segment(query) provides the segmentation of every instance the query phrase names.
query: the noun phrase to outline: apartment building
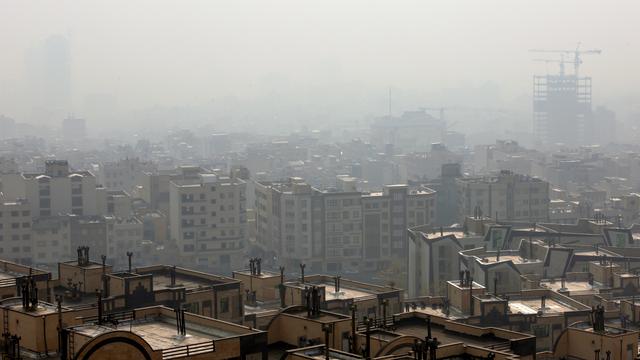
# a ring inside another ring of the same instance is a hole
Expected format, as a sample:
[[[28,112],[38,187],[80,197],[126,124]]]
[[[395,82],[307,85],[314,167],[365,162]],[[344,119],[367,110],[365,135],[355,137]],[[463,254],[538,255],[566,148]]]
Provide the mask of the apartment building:
[[[289,267],[297,267],[299,263],[308,263],[312,272],[325,272],[371,270],[383,268],[395,257],[403,257],[407,249],[407,239],[406,230],[408,226],[431,224],[435,215],[435,191],[424,187],[410,187],[406,185],[388,185],[381,192],[363,193],[349,187],[341,191],[321,191],[312,187],[300,178],[290,178],[283,182],[255,182],[256,196],[256,242],[267,251],[272,251],[279,261]]]
[[[30,205],[26,200],[7,201],[0,192],[0,255],[4,259],[23,264],[30,265],[32,257],[32,245],[31,232],[32,218]]]
[[[459,209],[459,220],[467,216],[479,216],[476,212],[480,211],[480,216],[489,216],[499,220],[535,222],[547,221],[549,210],[549,183],[537,178],[516,174],[507,170],[503,170],[496,176],[472,178],[460,178],[456,179],[458,189]]]
[[[90,215],[99,215],[103,210],[98,207],[98,196],[107,196],[96,184],[96,177],[90,171],[71,171],[66,160],[50,160],[45,162],[45,173],[20,173],[4,174],[0,176],[2,183],[2,190],[8,200],[27,199],[30,206],[30,210],[33,216],[53,216],[61,214]]]
[[[124,218],[110,216],[105,217],[107,233],[107,250],[106,255],[112,265],[123,269],[127,264],[127,252],[133,253],[133,259],[140,259],[141,257],[144,227],[143,222],[138,218],[133,216]]]
[[[33,219],[32,229],[33,257],[33,262],[38,265],[44,265],[53,266],[63,259],[70,258],[77,249],[71,247],[71,235],[70,220],[68,216],[58,216],[54,217],[40,217]]]
[[[122,191],[131,192],[138,183],[144,172],[151,172],[155,170],[155,167],[152,163],[141,161],[137,158],[127,158],[112,162],[107,162],[100,164],[98,172],[98,177],[101,184],[108,190],[114,191],[118,190]]]
[[[181,166],[172,170],[147,171],[143,172],[133,193],[134,197],[142,199],[149,204],[152,209],[158,209],[167,215],[169,212],[169,202],[170,182],[174,180],[187,181],[198,181],[200,173],[205,173],[205,170],[196,166]]]
[[[177,246],[177,250],[183,262],[192,262],[203,267],[227,271],[241,266],[244,249],[247,245],[246,214],[246,182],[238,178],[225,176],[220,173],[207,173],[201,172],[197,178],[185,178],[172,180],[170,184],[169,207],[169,217],[171,241]]]

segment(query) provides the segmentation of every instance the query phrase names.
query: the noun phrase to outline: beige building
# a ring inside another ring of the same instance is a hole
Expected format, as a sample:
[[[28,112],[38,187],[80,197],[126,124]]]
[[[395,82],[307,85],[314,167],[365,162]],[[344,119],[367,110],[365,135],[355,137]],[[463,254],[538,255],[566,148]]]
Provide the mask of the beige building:
[[[467,216],[487,216],[492,217],[496,220],[539,222],[547,221],[549,210],[549,184],[537,178],[516,174],[507,170],[503,170],[497,176],[474,178],[456,178],[459,195],[459,220]]]
[[[127,158],[112,162],[107,162],[100,164],[98,172],[98,177],[101,184],[107,189],[111,191],[119,190],[128,192],[132,191],[139,182],[144,172],[153,171],[155,167],[152,163],[140,161],[138,158]]]
[[[8,200],[25,199],[29,202],[31,213],[35,216],[52,216],[64,214],[87,215],[91,216],[103,213],[107,209],[100,209],[98,205],[98,198],[107,196],[104,189],[97,187],[96,179],[93,174],[88,171],[71,171],[66,160],[50,160],[45,162],[46,170],[41,174],[32,174],[28,173],[16,174],[4,174],[0,176],[2,184],[2,190]]]
[[[55,217],[40,217],[33,220],[32,229],[33,259],[33,263],[40,265],[55,266],[60,260],[70,258],[76,250],[71,248],[71,238],[70,219],[65,216],[59,216]]]
[[[406,256],[407,226],[431,224],[434,218],[436,192],[427,188],[414,188],[404,185],[386,185],[382,192],[368,193],[357,192],[353,187],[343,187],[342,191],[320,191],[312,187],[301,178],[290,178],[284,182],[256,182],[256,242],[267,251],[272,251],[282,264],[288,267],[297,267],[299,263],[306,263],[312,272],[328,272],[374,270],[385,268],[394,257],[401,258]]]
[[[5,259],[9,259],[17,263],[28,264],[32,263],[33,250],[32,243],[32,217],[31,206],[27,201],[18,199],[14,201],[5,200],[0,192],[0,256]]]
[[[133,259],[138,259],[142,258],[142,246],[144,226],[141,220],[134,216],[123,218],[111,216],[105,217],[107,230],[107,250],[106,255],[112,265],[123,269],[127,263],[127,252],[133,252]]]
[[[116,359],[131,360],[146,359],[150,360],[163,359],[267,359],[267,337],[266,332],[218,320],[160,306],[137,309],[124,315],[124,319],[118,322],[101,321],[96,323],[91,319],[79,319],[84,323],[65,329],[66,337],[63,346],[63,352],[74,359]]]
[[[245,182],[238,178],[227,177],[219,173],[200,173],[197,179],[172,180],[170,184],[170,211],[169,216],[171,240],[177,247],[178,254],[185,263],[191,262],[203,266],[227,272],[241,267],[244,250],[247,245]]]

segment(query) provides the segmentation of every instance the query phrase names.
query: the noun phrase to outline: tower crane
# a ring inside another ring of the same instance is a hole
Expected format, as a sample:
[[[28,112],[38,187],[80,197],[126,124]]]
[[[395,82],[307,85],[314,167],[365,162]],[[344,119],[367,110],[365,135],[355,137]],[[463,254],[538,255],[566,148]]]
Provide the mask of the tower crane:
[[[577,78],[579,74],[579,68],[582,63],[581,55],[594,55],[601,54],[602,50],[598,49],[580,50],[581,43],[578,43],[575,50],[558,50],[536,49],[530,49],[529,52],[546,53],[567,54],[573,56],[574,73]]]
[[[565,74],[565,64],[570,64],[575,62],[572,61],[564,60],[564,54],[563,56],[562,54],[560,59],[555,59],[541,58],[533,59],[533,61],[540,62],[544,62],[548,65],[550,63],[555,63],[559,64],[559,69],[560,67],[559,74],[562,76],[566,75]]]

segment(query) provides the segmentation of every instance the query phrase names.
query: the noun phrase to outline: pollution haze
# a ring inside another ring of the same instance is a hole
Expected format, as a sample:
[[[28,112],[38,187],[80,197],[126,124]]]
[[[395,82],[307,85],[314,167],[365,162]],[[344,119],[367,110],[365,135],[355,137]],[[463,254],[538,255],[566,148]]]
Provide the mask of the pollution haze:
[[[152,1],[3,1],[0,13],[0,44],[3,54],[0,64],[0,113],[22,122],[56,127],[69,114],[85,118],[91,129],[163,127],[208,124],[225,131],[251,129],[277,132],[284,128],[333,126],[362,127],[369,117],[430,106],[458,106],[504,108],[523,112],[521,124],[530,125],[532,75],[558,71],[556,64],[531,61],[541,55],[528,52],[531,48],[553,49],[596,48],[604,50],[600,56],[585,57],[581,70],[594,78],[593,105],[606,103],[624,122],[639,106],[637,86],[640,76],[635,64],[640,62],[638,2],[624,1],[614,4],[585,0],[520,2],[508,1],[195,1],[164,2]],[[472,119],[462,119],[458,127],[473,126]]]

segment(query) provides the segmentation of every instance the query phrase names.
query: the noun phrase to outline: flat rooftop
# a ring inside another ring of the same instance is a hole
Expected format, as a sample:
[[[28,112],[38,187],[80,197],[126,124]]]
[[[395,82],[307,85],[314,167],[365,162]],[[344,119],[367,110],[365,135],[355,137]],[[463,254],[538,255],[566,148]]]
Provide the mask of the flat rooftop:
[[[565,281],[564,289],[562,289],[562,281],[556,281],[552,282],[548,281],[543,281],[545,282],[541,282],[541,286],[555,291],[564,290],[571,292],[576,292],[580,291],[581,292],[593,291],[598,290],[596,286],[592,285],[587,281]]]
[[[530,315],[536,314],[542,310],[546,314],[557,314],[577,310],[576,308],[572,306],[553,299],[547,298],[545,301],[545,308],[541,310],[542,304],[542,298],[532,298],[528,299],[524,299],[510,300],[508,304],[510,313]]]
[[[271,272],[262,270],[260,274],[259,275],[251,274],[251,271],[248,269],[244,269],[242,270],[234,271],[234,273],[240,274],[248,276],[251,276],[259,278],[267,278],[280,277],[280,273]]]
[[[349,319],[351,317],[344,315],[323,311],[321,311],[319,317],[313,317],[313,319],[321,322],[326,321],[332,321],[345,319]],[[306,309],[292,309],[285,312],[288,314],[301,317],[307,318],[308,313]]]
[[[306,286],[317,286],[325,288],[325,300],[329,301],[332,300],[359,299],[369,298],[388,292],[397,291],[397,289],[388,288],[380,286],[362,283],[362,286],[358,286],[358,282],[342,280],[341,283],[339,292],[335,293],[335,285],[332,278],[327,276],[321,276],[319,277],[310,277],[303,283],[296,281],[285,282],[285,286],[303,288]]]
[[[90,261],[87,265],[80,265],[80,264],[77,260],[73,260],[71,261],[63,262],[62,264],[70,265],[80,267],[86,269],[94,269],[98,268],[101,269],[103,264],[99,263]],[[110,267],[110,264],[105,266]]]
[[[178,335],[177,332],[175,319],[162,316],[156,316],[156,317],[127,321],[112,325],[98,325],[94,324],[77,326],[72,329],[77,333],[93,338],[107,332],[118,330],[130,331],[141,337],[150,345],[153,350],[162,350],[180,346],[203,343],[209,341],[236,336],[253,332],[247,328],[244,332],[234,332],[213,326],[200,325],[188,322],[186,324],[186,335]]]
[[[22,299],[15,298],[10,300],[10,302],[5,301],[2,305],[12,311],[30,314],[33,316],[40,316],[52,314],[57,313],[57,307],[56,305],[40,301],[38,302],[38,306],[32,311],[25,311],[22,305]],[[68,310],[67,308],[63,308],[63,310]]]
[[[184,287],[187,291],[207,288],[222,284],[228,284],[239,283],[239,280],[228,277],[210,274],[177,267],[175,273],[175,287]],[[150,267],[137,268],[135,275],[152,275],[153,279],[153,285],[155,290],[175,288],[171,286],[171,266],[148,266]]]
[[[515,264],[536,263],[542,262],[537,259],[526,259],[518,255],[513,255],[507,254],[503,255],[501,254],[498,259],[497,254],[492,254],[488,256],[484,255],[478,255],[478,257],[482,263],[494,263],[499,262],[510,261]]]
[[[499,338],[492,335],[486,336],[474,336],[455,332],[448,330],[443,326],[432,322],[431,329],[432,337],[437,338],[438,342],[442,345],[461,342],[469,345],[473,345],[483,347],[504,343],[508,339]],[[415,318],[397,322],[395,333],[410,336],[415,336],[419,338],[425,338],[427,335],[427,330],[426,321],[423,319]],[[372,341],[378,338],[372,334]]]
[[[178,287],[183,287],[187,290],[193,290],[201,288],[205,288],[211,285],[211,283],[204,280],[196,279],[190,277],[180,276],[180,274],[176,274],[175,281],[176,286],[174,287],[171,286],[171,278],[169,274],[159,273],[153,273],[153,285],[155,290],[166,289]]]

